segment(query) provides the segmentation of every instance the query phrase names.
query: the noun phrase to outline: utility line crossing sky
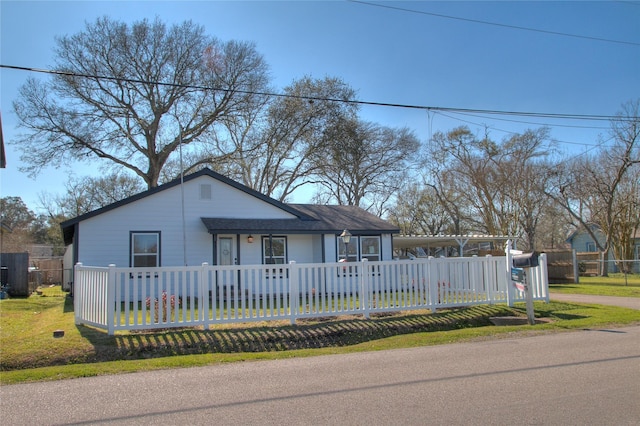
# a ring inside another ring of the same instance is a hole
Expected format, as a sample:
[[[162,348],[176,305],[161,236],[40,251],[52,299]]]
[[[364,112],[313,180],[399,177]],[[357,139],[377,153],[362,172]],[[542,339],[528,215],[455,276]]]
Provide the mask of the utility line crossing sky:
[[[623,103],[640,97],[640,2],[483,2],[440,2],[296,1],[283,2],[213,1],[0,1],[1,46],[0,63],[2,124],[7,153],[7,168],[0,170],[0,196],[20,196],[30,209],[38,210],[38,193],[62,194],[70,172],[77,176],[96,175],[98,163],[49,166],[34,179],[19,171],[19,153],[11,143],[21,131],[11,105],[28,76],[45,80],[48,75],[19,68],[53,69],[55,37],[74,34],[103,15],[129,23],[143,19],[160,19],[169,25],[190,20],[205,27],[207,33],[223,40],[253,41],[270,66],[276,91],[303,77],[339,77],[357,91],[362,119],[391,127],[410,127],[425,143],[435,131],[447,131],[462,125],[497,140],[547,125],[563,156],[575,156],[608,142],[608,117],[615,115]],[[299,193],[293,201],[307,202],[307,194]]]

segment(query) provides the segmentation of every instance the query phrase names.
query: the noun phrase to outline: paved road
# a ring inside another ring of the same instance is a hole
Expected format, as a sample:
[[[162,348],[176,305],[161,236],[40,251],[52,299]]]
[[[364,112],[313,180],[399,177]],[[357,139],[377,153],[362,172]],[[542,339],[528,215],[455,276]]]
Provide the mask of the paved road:
[[[607,296],[572,294],[564,294],[551,292],[549,297],[553,300],[581,303],[593,304],[610,305],[640,310],[640,298]]]
[[[476,424],[509,425],[517,424],[570,425],[640,425],[640,326],[610,330],[588,330],[429,347],[354,354],[253,362],[18,385],[0,386],[1,422],[5,425],[87,424],[208,424],[313,425],[441,425]]]

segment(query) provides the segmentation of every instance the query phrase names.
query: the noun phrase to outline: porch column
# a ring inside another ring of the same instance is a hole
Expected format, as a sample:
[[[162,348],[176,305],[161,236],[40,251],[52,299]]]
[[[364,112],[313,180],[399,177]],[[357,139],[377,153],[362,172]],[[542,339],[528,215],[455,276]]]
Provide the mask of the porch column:
[[[469,239],[470,238],[456,238],[455,240],[459,245],[459,257],[463,257],[463,253],[464,247],[468,243]]]

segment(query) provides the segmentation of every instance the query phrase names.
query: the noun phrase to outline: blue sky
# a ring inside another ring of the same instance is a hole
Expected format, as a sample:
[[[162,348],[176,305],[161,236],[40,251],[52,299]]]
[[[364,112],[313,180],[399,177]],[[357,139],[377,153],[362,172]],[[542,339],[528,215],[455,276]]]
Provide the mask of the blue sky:
[[[205,27],[208,33],[224,40],[252,41],[271,67],[274,88],[279,89],[306,75],[317,77],[338,76],[357,91],[359,100],[395,104],[489,110],[613,116],[626,101],[640,97],[640,2],[377,2],[369,4],[345,1],[235,2],[211,1],[72,1],[0,1],[1,39],[0,64],[36,68],[52,68],[54,37],[83,31],[85,24],[105,15],[127,22],[157,17],[170,24],[190,20]],[[548,125],[564,156],[576,155],[591,149],[607,136],[607,122],[460,114],[401,108],[365,106],[361,111],[361,118],[391,127],[409,126],[424,141],[433,133],[465,124],[481,134],[488,125],[490,136],[497,140],[526,129]],[[61,194],[70,173],[81,176],[97,173],[99,163],[50,166],[33,179],[18,170],[21,165],[18,153],[10,142],[20,130],[11,106],[19,88],[30,75],[42,79],[46,76],[0,68],[0,96],[4,138],[7,145],[7,168],[0,170],[0,196],[20,196],[30,209],[38,210],[38,193]],[[293,201],[308,202],[301,192]],[[488,25],[476,21],[485,21],[501,25]],[[618,40],[626,44],[594,39]],[[532,31],[510,27],[537,29]]]

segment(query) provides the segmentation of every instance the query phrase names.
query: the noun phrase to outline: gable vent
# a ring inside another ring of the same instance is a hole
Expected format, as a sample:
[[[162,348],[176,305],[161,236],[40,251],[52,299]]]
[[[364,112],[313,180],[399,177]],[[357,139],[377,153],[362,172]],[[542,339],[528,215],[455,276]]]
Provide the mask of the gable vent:
[[[200,199],[203,200],[211,200],[212,198],[212,188],[211,184],[201,184],[200,187]]]

